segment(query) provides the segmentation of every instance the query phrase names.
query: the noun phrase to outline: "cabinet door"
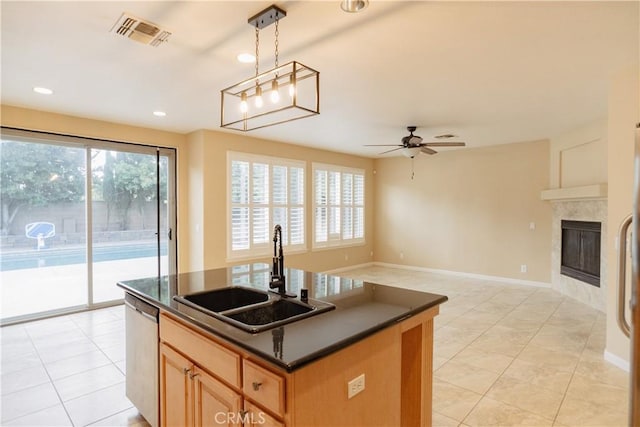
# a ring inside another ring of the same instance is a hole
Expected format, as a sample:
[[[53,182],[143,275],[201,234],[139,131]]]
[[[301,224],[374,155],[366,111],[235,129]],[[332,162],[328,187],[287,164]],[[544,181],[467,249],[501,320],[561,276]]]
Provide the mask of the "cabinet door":
[[[245,408],[245,427],[284,427],[284,423],[281,422],[274,418],[258,407],[247,401],[246,400],[244,404]]]
[[[195,412],[195,427],[208,426],[240,426],[242,422],[241,400],[241,396],[225,385],[212,377],[202,370],[195,367],[193,377],[195,404],[194,408]]]
[[[193,370],[193,366],[190,361],[164,344],[160,345],[160,404],[161,426],[170,427],[184,427],[191,426],[193,422],[193,398],[192,382],[188,374]]]

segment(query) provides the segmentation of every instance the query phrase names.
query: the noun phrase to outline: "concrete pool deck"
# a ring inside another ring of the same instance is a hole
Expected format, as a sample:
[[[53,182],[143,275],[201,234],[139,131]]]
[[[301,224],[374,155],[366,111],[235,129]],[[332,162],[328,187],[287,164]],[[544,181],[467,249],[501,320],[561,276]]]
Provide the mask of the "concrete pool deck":
[[[87,263],[56,266],[50,266],[4,271],[0,271],[0,317],[3,321],[14,317],[77,306],[87,305],[88,300],[87,273]],[[93,298],[95,303],[123,299],[123,290],[115,285],[118,281],[155,276],[157,272],[157,259],[153,257],[143,257],[93,263],[93,285],[94,289]],[[168,261],[166,256],[161,256],[162,267],[166,266]],[[167,274],[165,267],[161,274]]]

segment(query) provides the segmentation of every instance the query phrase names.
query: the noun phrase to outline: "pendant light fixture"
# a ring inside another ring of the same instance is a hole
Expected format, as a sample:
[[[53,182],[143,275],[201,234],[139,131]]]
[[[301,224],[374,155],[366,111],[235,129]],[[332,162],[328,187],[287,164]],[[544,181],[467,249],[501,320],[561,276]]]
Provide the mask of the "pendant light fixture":
[[[243,131],[248,131],[291,121],[319,114],[319,72],[296,61],[279,66],[279,21],[286,16],[287,12],[273,5],[248,19],[248,23],[255,29],[255,75],[221,91],[221,127]],[[275,23],[275,67],[260,74],[259,69],[259,53],[260,30]]]

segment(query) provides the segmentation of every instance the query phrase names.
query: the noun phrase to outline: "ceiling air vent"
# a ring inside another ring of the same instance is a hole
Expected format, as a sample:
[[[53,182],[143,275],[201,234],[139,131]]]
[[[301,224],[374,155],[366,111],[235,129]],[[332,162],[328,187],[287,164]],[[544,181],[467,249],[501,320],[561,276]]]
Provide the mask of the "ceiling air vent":
[[[143,20],[127,13],[123,13],[122,15],[111,29],[111,31],[135,41],[156,47],[167,41],[169,37],[172,33],[148,21]]]

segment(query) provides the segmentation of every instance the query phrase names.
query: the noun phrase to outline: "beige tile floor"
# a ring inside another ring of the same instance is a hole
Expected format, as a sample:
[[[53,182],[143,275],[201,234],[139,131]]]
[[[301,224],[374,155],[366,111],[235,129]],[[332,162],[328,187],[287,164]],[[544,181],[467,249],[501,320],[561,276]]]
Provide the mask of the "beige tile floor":
[[[627,426],[628,373],[604,361],[606,316],[598,311],[549,289],[532,287],[381,267],[368,267],[340,273],[345,276],[374,282],[447,295],[450,300],[443,305],[435,322],[434,359],[433,426]]]
[[[126,397],[124,387],[125,375],[124,306],[108,308],[0,328],[1,348],[0,373],[1,405],[0,410],[0,426],[83,426],[87,425],[106,426],[144,426],[148,425]]]
[[[449,297],[435,323],[433,426],[626,426],[628,374],[604,361],[605,315],[548,289],[379,267],[368,267],[341,273],[342,275],[380,283],[443,294]],[[61,425],[138,426],[148,425],[124,395],[124,308],[121,306],[6,327],[0,329],[2,344],[0,425],[55,426]]]

